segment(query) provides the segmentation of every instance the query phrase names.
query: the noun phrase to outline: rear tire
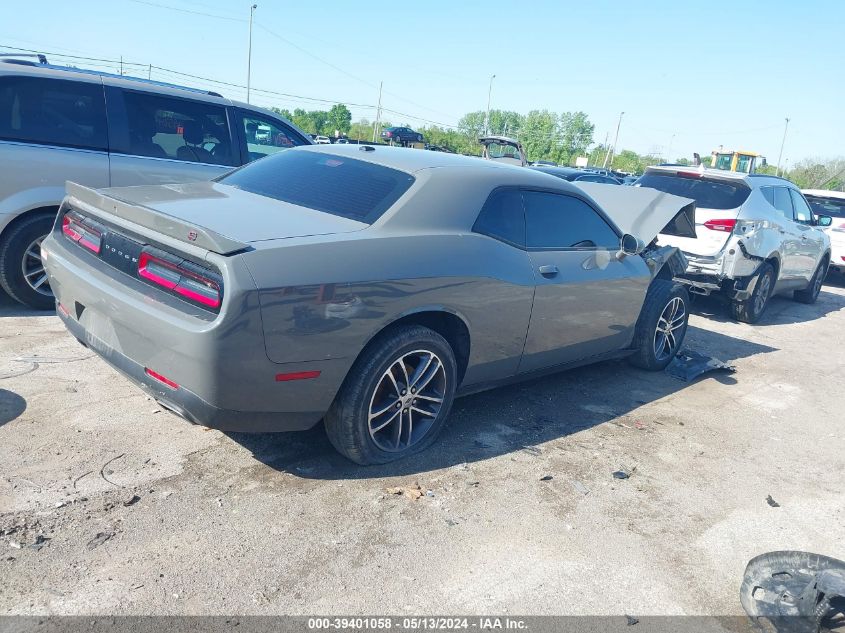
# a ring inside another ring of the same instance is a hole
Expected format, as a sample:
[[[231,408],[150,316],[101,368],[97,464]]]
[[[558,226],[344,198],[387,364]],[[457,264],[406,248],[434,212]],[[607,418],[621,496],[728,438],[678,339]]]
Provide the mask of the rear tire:
[[[793,296],[794,300],[802,303],[809,304],[815,303],[820,293],[822,284],[828,273],[829,261],[826,256],[821,262],[815,272],[807,288],[793,292]]]
[[[652,371],[664,370],[681,348],[687,330],[690,305],[690,298],[687,290],[682,284],[662,279],[654,279],[649,287],[641,313],[637,323],[633,347],[637,350],[628,360],[635,366]]]
[[[55,300],[49,286],[40,253],[40,243],[51,232],[55,219],[55,213],[39,213],[24,219],[7,233],[0,244],[0,284],[10,297],[21,303],[38,310],[55,309]]]
[[[457,366],[454,353],[450,345],[441,335],[423,326],[412,325],[388,329],[378,336],[366,347],[351,369],[324,420],[328,438],[337,451],[352,461],[362,465],[382,464],[403,458],[423,450],[432,444],[441,430],[451,408],[457,383]]]
[[[731,303],[731,314],[738,321],[753,324],[759,321],[769,303],[775,283],[775,274],[774,267],[766,261],[760,269],[754,291],[749,299],[740,301],[734,299]]]

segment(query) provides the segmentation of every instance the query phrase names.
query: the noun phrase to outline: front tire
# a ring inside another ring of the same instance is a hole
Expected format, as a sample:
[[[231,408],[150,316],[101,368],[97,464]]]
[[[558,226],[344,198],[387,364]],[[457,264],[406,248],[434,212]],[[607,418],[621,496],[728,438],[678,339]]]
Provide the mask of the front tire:
[[[682,284],[662,279],[655,279],[650,286],[638,321],[633,345],[636,351],[628,360],[637,367],[653,371],[663,370],[675,356],[681,347],[687,330],[689,316],[690,298],[686,289]]]
[[[793,292],[793,296],[794,300],[802,303],[809,304],[815,303],[820,293],[823,282],[827,275],[829,262],[826,256],[820,263],[813,276],[807,288]]]
[[[457,363],[451,346],[441,335],[426,327],[414,325],[392,328],[379,335],[367,346],[351,369],[324,420],[328,438],[337,451],[352,461],[362,465],[382,464],[401,459],[425,449],[433,443],[442,428],[451,408],[457,383]]]
[[[770,263],[766,262],[761,266],[753,294],[745,301],[732,300],[731,305],[731,311],[734,318],[738,321],[753,324],[760,320],[769,302],[775,283],[775,269]]]
[[[40,213],[26,218],[10,230],[0,244],[0,284],[9,296],[21,303],[38,310],[54,309],[55,302],[41,258],[40,247],[42,241],[49,235],[55,220],[55,214]]]

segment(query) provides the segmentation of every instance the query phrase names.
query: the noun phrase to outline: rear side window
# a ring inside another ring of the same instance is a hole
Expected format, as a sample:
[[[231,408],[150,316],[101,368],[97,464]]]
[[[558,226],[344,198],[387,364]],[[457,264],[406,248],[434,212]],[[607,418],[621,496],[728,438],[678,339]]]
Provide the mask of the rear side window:
[[[793,208],[788,189],[785,187],[771,187],[771,193],[773,200],[773,205],[786,219],[793,220]]]
[[[522,198],[522,194],[516,189],[495,191],[488,199],[481,211],[473,227],[473,231],[505,242],[518,247],[524,247],[526,234],[525,217]]]
[[[735,209],[741,206],[749,197],[751,190],[744,184],[727,182],[696,177],[688,177],[671,174],[646,173],[637,181],[637,186],[648,187],[671,194],[694,199],[698,208],[721,210]]]
[[[218,179],[221,183],[260,195],[339,216],[370,223],[374,222],[404,194],[415,180],[412,176],[404,172],[358,160],[314,151],[285,151],[252,163]]]
[[[163,158],[218,165],[233,165],[231,144],[225,108],[217,105],[184,99],[177,99],[143,92],[123,91],[128,123],[129,145],[124,151],[133,155]]]
[[[619,237],[606,221],[589,205],[580,199],[572,196],[542,192],[524,191],[523,195],[525,207],[526,223],[526,242],[528,247],[544,249],[575,248],[598,248],[619,249]]]
[[[101,84],[26,77],[5,77],[0,80],[0,139],[95,150],[106,150],[108,146],[107,129],[103,88]]]

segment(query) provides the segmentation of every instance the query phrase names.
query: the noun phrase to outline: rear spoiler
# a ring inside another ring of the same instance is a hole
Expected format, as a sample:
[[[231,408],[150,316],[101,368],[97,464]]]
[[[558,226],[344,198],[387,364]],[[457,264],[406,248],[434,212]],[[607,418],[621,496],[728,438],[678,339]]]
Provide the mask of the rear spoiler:
[[[222,255],[228,255],[249,248],[248,244],[229,238],[206,228],[187,223],[177,218],[137,203],[133,203],[122,200],[113,194],[106,194],[67,180],[66,185],[66,201],[72,206],[83,209],[95,216],[107,221],[109,215],[116,216],[170,237]]]

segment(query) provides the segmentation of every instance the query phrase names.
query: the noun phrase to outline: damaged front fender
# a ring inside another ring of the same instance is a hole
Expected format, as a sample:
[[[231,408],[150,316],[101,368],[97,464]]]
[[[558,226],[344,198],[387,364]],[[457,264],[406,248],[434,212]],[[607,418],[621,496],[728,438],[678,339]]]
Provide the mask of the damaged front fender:
[[[668,279],[672,279],[684,274],[687,268],[688,262],[682,251],[676,247],[668,246],[664,246],[660,247],[652,245],[644,250],[641,254],[651,272],[652,279],[660,277]]]

